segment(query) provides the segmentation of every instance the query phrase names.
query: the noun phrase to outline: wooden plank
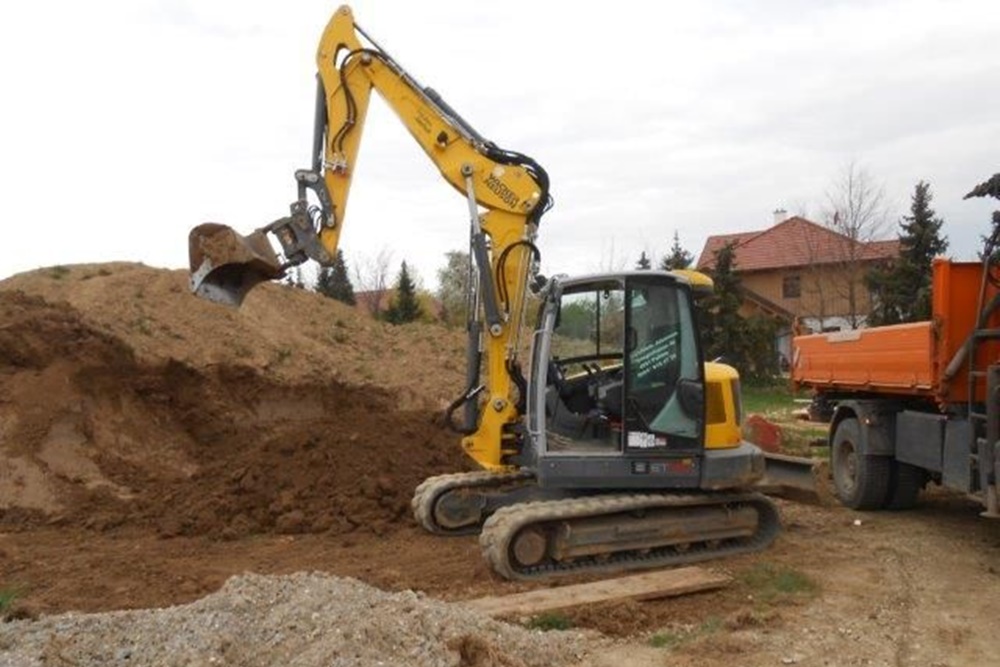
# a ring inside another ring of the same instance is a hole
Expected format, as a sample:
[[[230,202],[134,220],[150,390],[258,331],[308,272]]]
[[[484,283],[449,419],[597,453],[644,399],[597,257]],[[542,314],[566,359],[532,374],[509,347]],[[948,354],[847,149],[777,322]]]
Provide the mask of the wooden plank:
[[[530,615],[563,608],[627,598],[644,600],[675,596],[720,588],[728,584],[731,580],[728,576],[698,567],[684,567],[675,569],[649,572],[618,578],[532,591],[504,596],[492,596],[467,601],[460,603],[482,613],[493,616],[513,614]]]

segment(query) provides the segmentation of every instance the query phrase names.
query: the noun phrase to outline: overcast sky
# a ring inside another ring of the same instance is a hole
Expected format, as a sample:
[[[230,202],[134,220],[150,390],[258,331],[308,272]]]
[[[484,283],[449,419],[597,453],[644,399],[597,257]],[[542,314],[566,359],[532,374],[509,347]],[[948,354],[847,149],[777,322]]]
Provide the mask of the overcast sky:
[[[973,258],[995,202],[960,198],[1000,168],[1000,5],[996,2],[798,2],[695,2],[357,1],[352,4],[357,22],[422,83],[437,89],[479,132],[503,147],[529,154],[549,170],[556,204],[539,230],[543,273],[574,273],[632,265],[643,250],[659,259],[674,235],[697,256],[709,234],[765,229],[779,206],[818,220],[833,180],[853,160],[885,187],[893,234],[918,179],[928,180],[955,258]],[[202,221],[219,221],[245,232],[286,214],[295,193],[292,172],[310,163],[315,44],[337,3],[216,0],[4,2],[0,8],[0,215],[5,233],[0,245],[0,277],[40,266],[122,260],[174,268],[187,267],[187,231]],[[465,248],[468,224],[465,203],[445,182],[380,99],[372,101],[341,246],[351,264],[389,248],[396,264],[405,258],[431,287],[446,250]]]

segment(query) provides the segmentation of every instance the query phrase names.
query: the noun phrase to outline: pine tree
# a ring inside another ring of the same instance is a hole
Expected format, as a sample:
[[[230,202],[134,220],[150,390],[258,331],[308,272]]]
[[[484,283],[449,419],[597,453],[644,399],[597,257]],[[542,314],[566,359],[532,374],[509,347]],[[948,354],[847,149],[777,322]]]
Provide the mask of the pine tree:
[[[980,254],[980,259],[984,259],[989,255],[991,263],[1000,261],[1000,210],[992,212],[992,229],[989,235],[981,237],[985,247]],[[979,184],[965,195],[964,199],[975,197],[991,197],[1000,200],[1000,172],[984,182]]]
[[[673,242],[669,254],[662,259],[660,266],[661,270],[671,270],[686,269],[690,267],[694,260],[694,256],[680,245],[678,232],[675,230],[673,237]]]
[[[652,265],[650,259],[646,255],[645,251],[642,251],[640,258],[637,261],[635,269],[640,270],[650,270]]]
[[[349,305],[356,305],[356,300],[342,251],[338,249],[334,262],[331,266],[321,268],[317,280],[316,289],[319,293]]]
[[[940,233],[943,222],[930,207],[932,199],[929,184],[922,181],[916,185],[911,201],[911,214],[900,221],[900,256],[895,262],[886,267],[877,268],[869,272],[865,279],[868,287],[875,296],[869,324],[878,325],[927,320],[931,318],[931,274],[932,260],[947,249],[949,243]]]
[[[739,296],[740,278],[735,272],[735,246],[730,242],[714,253],[715,262],[711,274],[714,284],[713,294],[704,300],[705,324],[703,331],[706,358],[724,357],[734,364],[739,354],[738,347],[742,330],[740,317],[738,313],[741,301]]]
[[[402,262],[396,286],[396,295],[394,300],[387,310],[385,316],[386,320],[394,324],[401,324],[418,320],[422,315],[422,310],[416,295],[416,288],[409,274],[406,262]]]
[[[716,251],[714,268],[711,272],[714,284],[713,294],[702,301],[700,308],[700,320],[705,359],[721,358],[726,363],[733,365],[745,380],[760,382],[773,379],[778,371],[774,343],[778,325],[774,319],[757,314],[748,319],[738,313],[742,302],[740,278],[736,271],[735,245],[731,243]]]

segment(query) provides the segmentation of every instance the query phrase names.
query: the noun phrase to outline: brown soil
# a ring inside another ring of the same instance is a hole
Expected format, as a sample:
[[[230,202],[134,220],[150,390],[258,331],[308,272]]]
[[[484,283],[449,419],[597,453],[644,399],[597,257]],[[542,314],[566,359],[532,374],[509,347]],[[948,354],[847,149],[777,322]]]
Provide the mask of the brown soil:
[[[475,538],[436,538],[419,531],[408,514],[413,487],[427,476],[467,468],[454,436],[434,420],[461,383],[462,335],[433,325],[387,326],[371,321],[346,306],[289,288],[269,284],[254,291],[239,311],[198,301],[187,293],[185,274],[126,264],[44,269],[0,282],[0,590],[18,590],[21,613],[152,607],[191,601],[219,588],[228,577],[241,572],[280,573],[314,570],[355,577],[390,590],[413,588],[450,600],[523,590],[529,586],[494,580],[481,560]],[[974,506],[950,496],[933,495],[915,512],[862,515],[839,508],[782,503],[786,530],[769,552],[719,562],[737,581],[723,591],[658,602],[626,602],[567,611],[573,623],[631,639],[626,651],[607,657],[607,664],[671,664],[783,664],[960,665],[993,663],[1000,641],[989,629],[1000,609],[1000,523],[978,519]],[[771,595],[746,577],[765,566],[805,574],[817,589]]]

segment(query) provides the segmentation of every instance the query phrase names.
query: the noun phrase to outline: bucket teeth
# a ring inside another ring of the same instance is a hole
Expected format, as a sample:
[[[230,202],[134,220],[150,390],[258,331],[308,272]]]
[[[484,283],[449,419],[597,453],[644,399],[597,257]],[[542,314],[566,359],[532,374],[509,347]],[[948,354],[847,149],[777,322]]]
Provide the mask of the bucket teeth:
[[[191,277],[191,290],[198,296],[221,304],[239,306],[249,291],[257,284],[282,277],[283,269],[264,232],[259,230],[247,236],[242,236],[227,226],[216,223],[205,223],[192,229],[189,236],[189,254]]]

